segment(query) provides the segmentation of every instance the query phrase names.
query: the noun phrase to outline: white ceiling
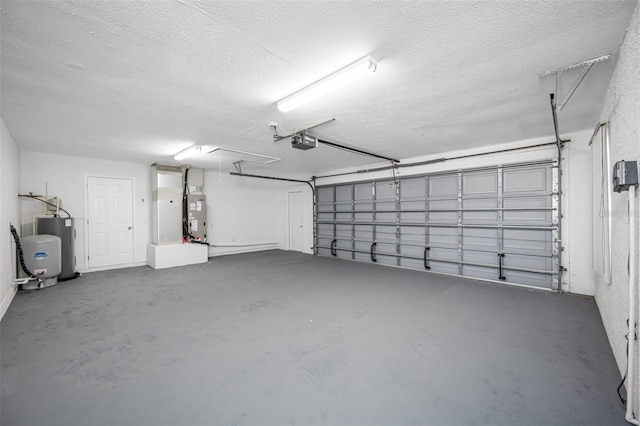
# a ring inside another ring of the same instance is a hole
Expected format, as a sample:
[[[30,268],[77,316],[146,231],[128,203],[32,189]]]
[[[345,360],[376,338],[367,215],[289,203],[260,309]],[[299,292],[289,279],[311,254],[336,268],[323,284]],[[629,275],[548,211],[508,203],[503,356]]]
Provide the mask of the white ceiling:
[[[337,120],[317,129],[317,136],[398,159],[545,136],[554,137],[548,94],[555,90],[555,77],[539,78],[540,73],[618,51],[637,1],[200,1],[63,1],[1,0],[1,77],[2,117],[21,150],[146,163],[173,162],[173,154],[194,143],[281,157],[282,161],[266,165],[245,164],[244,172],[303,178],[329,170],[371,163],[374,159],[323,146],[307,152],[290,148],[288,139],[274,144],[268,122],[277,122],[282,134],[332,118]],[[370,78],[288,113],[279,113],[275,104],[279,99],[368,54],[379,60],[378,69]],[[594,128],[615,60],[615,56],[594,66],[559,117],[561,132]],[[218,160],[212,159],[208,167],[218,170]],[[224,170],[234,169],[225,158]]]

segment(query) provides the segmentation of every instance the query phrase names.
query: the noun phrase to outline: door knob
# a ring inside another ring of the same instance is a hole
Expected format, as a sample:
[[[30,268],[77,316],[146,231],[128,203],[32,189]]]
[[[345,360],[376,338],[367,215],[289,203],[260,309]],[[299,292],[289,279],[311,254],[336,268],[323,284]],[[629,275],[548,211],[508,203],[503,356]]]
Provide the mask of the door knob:
[[[129,225],[128,230],[131,230],[132,228],[132,226],[130,226]]]

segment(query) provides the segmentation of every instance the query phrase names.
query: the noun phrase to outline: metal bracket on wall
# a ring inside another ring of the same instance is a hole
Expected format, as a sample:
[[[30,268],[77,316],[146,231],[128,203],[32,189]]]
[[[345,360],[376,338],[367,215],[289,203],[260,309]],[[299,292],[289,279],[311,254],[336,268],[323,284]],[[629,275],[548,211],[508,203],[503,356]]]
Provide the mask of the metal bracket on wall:
[[[556,88],[555,92],[559,99],[557,106],[559,110],[562,110],[595,63],[604,61],[610,58],[611,55],[609,54],[598,57],[550,71],[545,72],[539,75],[541,78],[546,77],[554,74],[556,78]],[[562,94],[563,78],[563,72],[581,68],[581,69],[578,75],[569,87],[565,94]]]

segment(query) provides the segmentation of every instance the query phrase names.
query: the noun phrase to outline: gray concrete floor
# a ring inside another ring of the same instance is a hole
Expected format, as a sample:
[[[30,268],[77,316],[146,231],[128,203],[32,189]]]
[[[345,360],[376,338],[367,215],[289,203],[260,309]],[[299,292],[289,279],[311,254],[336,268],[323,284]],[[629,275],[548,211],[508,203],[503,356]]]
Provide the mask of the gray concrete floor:
[[[593,298],[565,295],[280,251],[212,258],[207,264],[158,271],[144,267],[93,273],[45,290],[18,294],[1,323],[1,425],[242,425],[326,424],[521,425],[566,424],[624,425],[624,410],[615,393],[619,375]]]

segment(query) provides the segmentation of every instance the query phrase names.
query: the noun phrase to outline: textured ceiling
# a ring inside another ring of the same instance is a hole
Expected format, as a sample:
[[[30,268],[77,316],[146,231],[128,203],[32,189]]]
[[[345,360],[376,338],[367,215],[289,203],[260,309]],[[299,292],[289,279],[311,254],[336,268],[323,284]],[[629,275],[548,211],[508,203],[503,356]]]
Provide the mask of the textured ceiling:
[[[610,60],[595,65],[559,116],[561,133],[594,127],[620,45],[637,1],[282,1],[62,1],[1,0],[1,81],[2,117],[22,150],[147,163],[173,161],[172,155],[191,144],[210,145],[280,157],[282,161],[267,165],[246,164],[243,171],[285,176],[309,176],[329,170],[371,163],[373,159],[326,147],[305,151],[291,149],[288,139],[274,144],[268,122],[274,122],[286,133],[335,117],[335,121],[317,129],[317,136],[398,159],[553,135],[549,96],[555,89],[554,77],[539,78],[540,73],[606,54],[614,54]],[[379,60],[378,71],[368,78],[289,113],[279,113],[274,102],[367,54]],[[234,168],[226,159],[188,162],[213,168]]]

